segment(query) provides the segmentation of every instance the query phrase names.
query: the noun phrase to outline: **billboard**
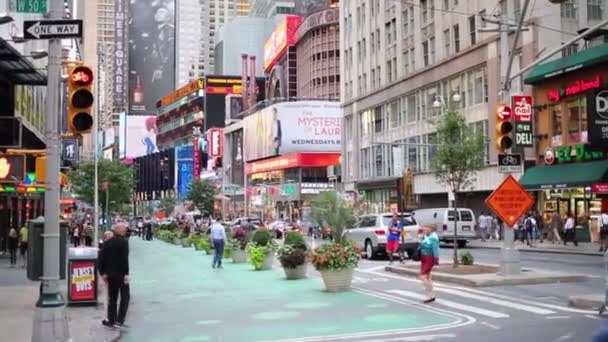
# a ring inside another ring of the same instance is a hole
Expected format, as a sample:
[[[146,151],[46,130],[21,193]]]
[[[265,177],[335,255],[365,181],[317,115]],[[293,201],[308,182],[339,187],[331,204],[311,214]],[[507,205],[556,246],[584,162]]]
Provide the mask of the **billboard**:
[[[115,0],[115,38],[114,55],[112,59],[114,61],[113,76],[114,110],[125,110],[126,98],[126,82],[128,78],[127,57],[127,48],[128,44],[127,39],[127,25],[128,19],[127,17],[129,2],[128,0]]]
[[[126,118],[126,112],[122,112],[118,114],[119,118],[119,131],[118,138],[119,142],[118,147],[118,155],[119,159],[122,159],[126,157],[126,125],[127,127]]]
[[[286,15],[274,31],[264,45],[264,57],[263,61],[264,71],[268,72],[285,52],[289,46],[295,45],[296,41],[296,34],[299,26],[302,22],[302,17],[294,15]]]
[[[339,152],[341,148],[340,140],[342,120],[339,103],[324,101],[299,101],[279,103],[268,107],[244,119],[244,140],[245,156],[248,161],[297,152]]]
[[[155,114],[157,101],[174,91],[175,79],[175,0],[131,0],[129,11],[130,15],[129,22],[129,100],[130,108],[129,112],[141,115],[150,115]]]
[[[187,195],[188,189],[193,177],[193,150],[192,146],[182,146],[176,147],[177,165],[177,199],[180,201],[185,200]]]
[[[158,151],[156,144],[156,136],[157,132],[156,121],[156,116],[136,116],[130,115],[126,117],[126,146],[125,146],[127,158],[136,158],[138,157],[152,154]]]

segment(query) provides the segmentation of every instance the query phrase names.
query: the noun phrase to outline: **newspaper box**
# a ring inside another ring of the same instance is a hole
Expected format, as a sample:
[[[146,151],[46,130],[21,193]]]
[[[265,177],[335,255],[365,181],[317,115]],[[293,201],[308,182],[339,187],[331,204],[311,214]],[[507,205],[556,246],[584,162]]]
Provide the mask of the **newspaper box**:
[[[76,248],[69,248],[68,257],[68,304],[88,304],[97,305],[97,261],[98,249],[89,247],[78,247]]]

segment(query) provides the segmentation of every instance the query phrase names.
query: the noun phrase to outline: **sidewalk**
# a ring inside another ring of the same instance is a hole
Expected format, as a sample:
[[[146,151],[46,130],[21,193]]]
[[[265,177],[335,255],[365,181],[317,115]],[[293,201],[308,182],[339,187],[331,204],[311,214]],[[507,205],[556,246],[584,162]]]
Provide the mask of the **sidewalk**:
[[[25,270],[21,268],[8,268],[8,259],[0,256],[0,330],[2,334],[2,340],[18,342],[31,342],[35,304],[38,297],[39,282],[28,281],[25,277]],[[71,342],[108,342],[117,341],[120,337],[120,331],[108,329],[101,325],[101,321],[105,316],[104,304],[105,298],[105,291],[100,291],[99,304],[96,306],[66,307],[66,314],[68,318]],[[64,279],[62,287],[65,299],[67,285]]]
[[[566,246],[562,244],[546,242],[542,244],[537,242],[534,248],[529,247],[525,244],[516,241],[515,246],[522,252],[550,253],[563,254],[585,255],[596,256],[603,256],[603,253],[599,252],[599,243],[579,243],[577,247],[570,243]],[[467,248],[476,248],[499,249],[502,247],[502,241],[489,240],[485,242],[478,240],[474,241],[471,241],[467,244]]]

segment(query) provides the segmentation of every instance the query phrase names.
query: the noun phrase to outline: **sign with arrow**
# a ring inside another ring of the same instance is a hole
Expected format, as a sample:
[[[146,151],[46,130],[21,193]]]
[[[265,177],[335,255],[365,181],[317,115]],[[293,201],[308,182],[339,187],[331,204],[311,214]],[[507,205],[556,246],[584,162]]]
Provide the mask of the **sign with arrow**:
[[[24,21],[24,39],[51,39],[74,38],[78,38],[82,37],[83,29],[83,24],[82,20],[39,20],[35,21]]]

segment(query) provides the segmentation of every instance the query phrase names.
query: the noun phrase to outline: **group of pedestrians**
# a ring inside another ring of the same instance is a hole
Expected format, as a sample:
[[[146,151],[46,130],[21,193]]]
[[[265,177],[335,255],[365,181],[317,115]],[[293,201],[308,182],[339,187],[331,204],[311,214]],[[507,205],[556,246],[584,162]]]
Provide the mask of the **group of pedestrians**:
[[[10,267],[13,268],[17,267],[17,263],[18,259],[17,255],[18,251],[20,256],[21,262],[21,267],[25,269],[27,262],[28,241],[29,237],[29,230],[27,226],[23,226],[18,232],[16,228],[12,227],[9,231],[7,239],[7,248],[9,252],[10,262]]]
[[[144,221],[143,219],[139,219],[137,223],[137,228],[139,236],[144,240],[149,241],[151,241],[153,238],[152,223],[148,220]]]
[[[484,242],[488,239],[502,240],[502,221],[495,215],[491,215],[486,213],[482,211],[478,219],[479,233],[482,241]]]
[[[84,245],[90,247],[93,245],[94,235],[94,227],[90,222],[86,221],[82,221],[78,222],[74,222],[71,224],[69,233],[71,238],[71,241],[74,247],[78,247],[84,243]]]

